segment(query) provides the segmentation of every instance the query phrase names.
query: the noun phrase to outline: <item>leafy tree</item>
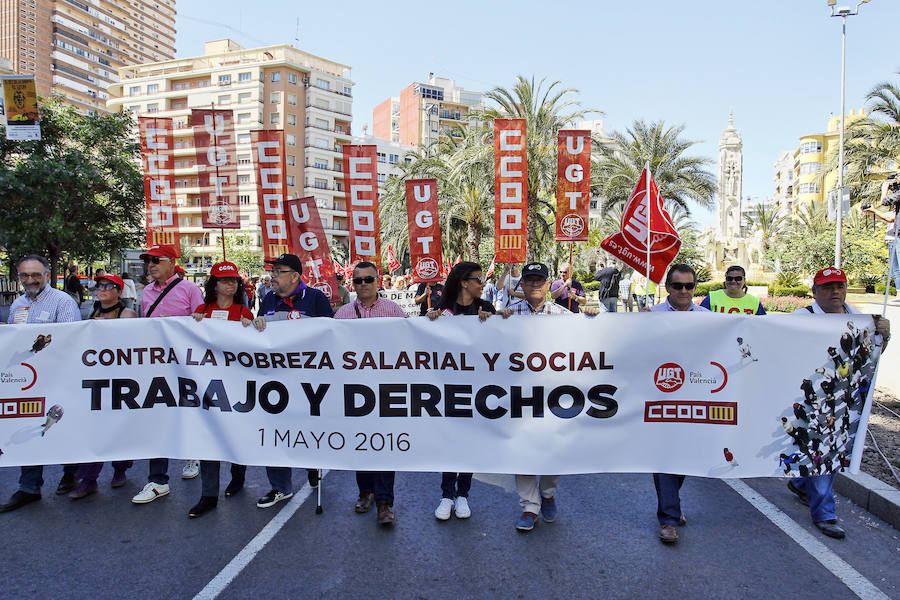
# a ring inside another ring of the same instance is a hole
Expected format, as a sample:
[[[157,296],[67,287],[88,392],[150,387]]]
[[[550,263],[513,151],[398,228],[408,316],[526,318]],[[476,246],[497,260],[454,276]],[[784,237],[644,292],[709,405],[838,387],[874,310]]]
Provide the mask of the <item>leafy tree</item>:
[[[225,235],[225,248],[227,260],[235,264],[241,272],[252,272],[262,270],[264,266],[262,253],[250,249],[252,245],[252,240],[250,235],[226,230]],[[223,261],[223,255],[220,246],[215,255],[215,261],[219,262]]]
[[[13,261],[28,253],[42,254],[50,260],[53,282],[59,270],[59,263],[64,254],[87,261],[97,260],[118,250],[139,244],[142,238],[141,224],[144,199],[142,177],[138,167],[139,146],[134,135],[132,118],[125,114],[82,115],[56,98],[40,102],[42,140],[36,141],[13,141],[6,138],[5,131],[0,134],[0,196],[3,206],[0,216],[0,243]]]
[[[768,249],[773,238],[779,234],[785,227],[787,223],[787,219],[776,206],[765,203],[759,203],[746,215],[746,225],[751,232],[759,231],[761,235],[761,241],[764,253]]]

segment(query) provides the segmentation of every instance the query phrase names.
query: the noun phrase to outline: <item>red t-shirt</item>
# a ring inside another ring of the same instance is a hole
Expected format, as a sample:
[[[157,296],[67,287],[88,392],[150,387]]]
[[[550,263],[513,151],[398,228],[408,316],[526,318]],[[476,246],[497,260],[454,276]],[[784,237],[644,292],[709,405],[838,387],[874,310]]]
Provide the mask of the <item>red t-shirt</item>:
[[[234,303],[227,309],[220,308],[217,303],[211,303],[209,304],[202,304],[197,308],[195,312],[202,313],[208,318],[235,321],[240,321],[242,318],[253,319],[253,315],[249,308],[240,304]]]

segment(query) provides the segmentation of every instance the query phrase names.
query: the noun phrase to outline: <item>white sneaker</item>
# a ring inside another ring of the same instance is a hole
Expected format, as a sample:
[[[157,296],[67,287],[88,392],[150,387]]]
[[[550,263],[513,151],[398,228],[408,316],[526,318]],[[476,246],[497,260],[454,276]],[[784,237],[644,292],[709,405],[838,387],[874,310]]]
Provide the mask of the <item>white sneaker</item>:
[[[132,498],[132,503],[139,504],[149,503],[158,498],[169,494],[169,488],[168,484],[160,484],[149,482],[144,487],[141,492],[140,492]]]
[[[185,479],[191,479],[199,476],[200,464],[199,460],[194,459],[190,459],[185,462],[183,469],[182,478]]]
[[[442,498],[441,502],[434,512],[436,519],[444,521],[449,520],[454,504],[453,500],[446,498]]]
[[[471,517],[471,511],[466,498],[461,496],[456,498],[455,503],[455,516],[460,519],[465,519]]]

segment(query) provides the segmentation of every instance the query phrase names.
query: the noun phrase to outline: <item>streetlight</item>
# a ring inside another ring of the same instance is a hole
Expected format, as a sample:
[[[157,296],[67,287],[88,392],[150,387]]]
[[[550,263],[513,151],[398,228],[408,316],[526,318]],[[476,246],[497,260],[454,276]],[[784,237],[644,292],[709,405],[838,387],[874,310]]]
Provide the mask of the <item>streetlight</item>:
[[[842,53],[841,76],[841,104],[839,142],[839,156],[836,210],[835,267],[839,269],[841,264],[842,211],[842,196],[844,159],[845,109],[845,62],[846,40],[846,17],[858,15],[860,6],[869,2],[869,0],[860,0],[853,11],[848,6],[836,7],[836,0],[827,0],[827,4],[831,9],[831,17],[842,17]]]

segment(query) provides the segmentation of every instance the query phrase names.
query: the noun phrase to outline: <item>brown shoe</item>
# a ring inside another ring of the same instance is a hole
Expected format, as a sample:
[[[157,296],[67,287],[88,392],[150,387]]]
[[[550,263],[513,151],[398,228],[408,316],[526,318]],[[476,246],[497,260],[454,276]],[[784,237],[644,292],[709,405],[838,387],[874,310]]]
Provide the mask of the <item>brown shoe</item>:
[[[679,521],[679,525],[681,526],[685,526],[686,524],[686,518],[684,514],[681,514]]]
[[[668,544],[674,544],[678,542],[678,534],[675,526],[666,524],[660,526],[659,537],[662,542]]]
[[[386,525],[392,525],[395,521],[395,516],[391,505],[386,502],[379,502],[377,505],[377,519],[379,524]]]
[[[355,512],[360,514],[368,512],[372,505],[374,501],[374,493],[361,493],[358,499],[355,504]]]

